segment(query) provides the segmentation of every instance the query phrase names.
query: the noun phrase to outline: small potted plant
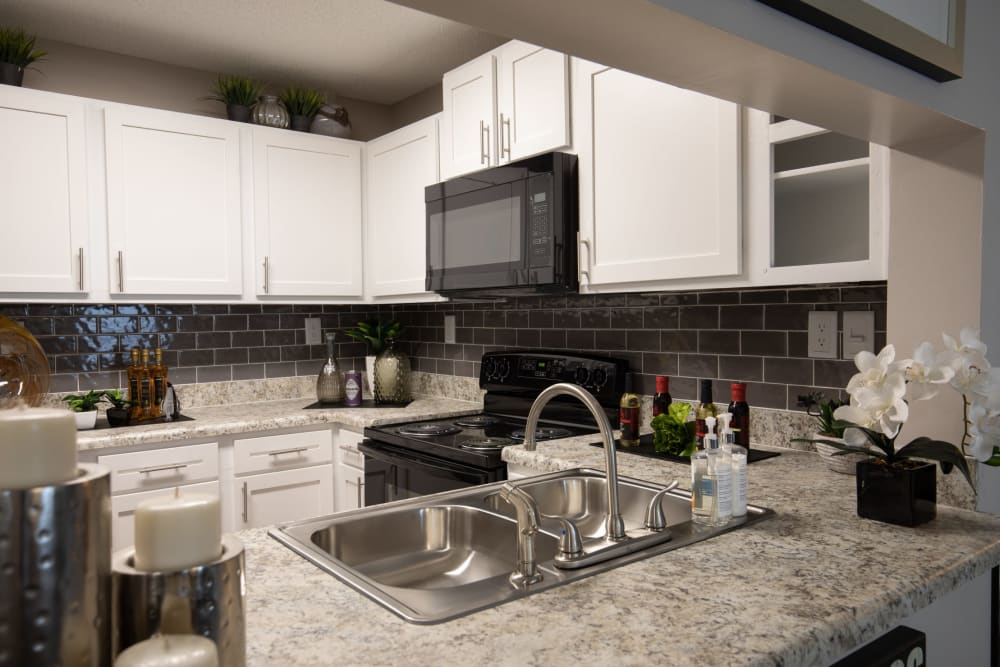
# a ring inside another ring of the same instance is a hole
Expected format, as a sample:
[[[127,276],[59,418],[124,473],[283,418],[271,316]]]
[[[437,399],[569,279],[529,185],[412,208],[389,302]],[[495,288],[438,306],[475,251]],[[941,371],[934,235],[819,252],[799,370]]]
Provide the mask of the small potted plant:
[[[45,51],[35,49],[36,36],[27,34],[24,30],[5,27],[0,27],[0,83],[10,85],[21,86],[25,68],[35,62],[39,62],[46,55]]]
[[[226,107],[227,118],[232,121],[243,122],[250,122],[251,108],[261,94],[263,87],[261,83],[250,78],[233,75],[219,75],[212,95],[206,98],[224,103]]]
[[[112,407],[107,408],[106,415],[109,425],[113,427],[122,426],[127,426],[130,422],[132,401],[125,399],[119,390],[105,391],[103,397]]]
[[[366,371],[370,390],[374,391],[373,379],[376,356],[385,350],[388,340],[398,338],[403,329],[403,325],[396,320],[390,320],[382,322],[376,318],[364,321],[358,322],[356,327],[347,329],[343,332],[349,337],[366,344],[368,351],[366,358]]]
[[[92,429],[96,426],[97,410],[98,405],[104,396],[104,392],[92,390],[84,394],[71,394],[63,397],[63,400],[67,402],[70,409],[75,413],[77,430],[87,430]]]
[[[286,89],[279,98],[290,115],[290,128],[299,131],[308,132],[314,116],[325,103],[325,97],[313,89],[293,86]]]
[[[861,454],[844,452],[824,441],[831,440],[844,445],[843,435],[844,429],[834,416],[835,410],[848,403],[835,399],[829,399],[820,393],[813,393],[799,397],[798,404],[806,409],[807,413],[815,418],[817,430],[812,439],[806,440],[798,439],[794,441],[804,441],[813,443],[817,452],[831,470],[843,474],[854,475],[857,462],[868,457]]]

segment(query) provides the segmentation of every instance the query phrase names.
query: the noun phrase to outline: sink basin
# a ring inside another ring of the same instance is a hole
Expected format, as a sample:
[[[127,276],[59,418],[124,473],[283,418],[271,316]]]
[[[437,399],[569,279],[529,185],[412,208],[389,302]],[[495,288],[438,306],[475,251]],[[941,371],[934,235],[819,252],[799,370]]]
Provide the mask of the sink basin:
[[[676,489],[667,493],[663,502],[669,533],[653,533],[642,528],[647,504],[662,486],[619,476],[619,497],[628,540],[611,544],[605,536],[606,479],[601,471],[578,469],[523,479],[516,484],[533,497],[543,518],[540,531],[535,538],[535,550],[542,581],[517,589],[507,581],[516,564],[516,523],[512,508],[496,496],[503,482],[400,501],[277,526],[268,534],[308,560],[411,623],[439,623],[682,547],[761,521],[775,514],[766,508],[748,506],[748,515],[719,527],[698,526],[690,521],[690,493]],[[610,556],[598,561],[588,560],[565,570],[555,566],[560,525],[555,516],[571,519],[579,527],[585,547],[607,548]]]

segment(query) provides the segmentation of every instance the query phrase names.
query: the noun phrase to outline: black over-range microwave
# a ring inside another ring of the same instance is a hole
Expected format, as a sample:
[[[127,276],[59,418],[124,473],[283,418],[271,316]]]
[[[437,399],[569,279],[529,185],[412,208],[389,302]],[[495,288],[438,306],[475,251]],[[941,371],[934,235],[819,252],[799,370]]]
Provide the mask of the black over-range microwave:
[[[553,152],[470,174],[426,188],[427,256],[426,289],[446,295],[461,297],[516,295],[578,291],[577,260],[578,202],[577,159],[575,155]]]

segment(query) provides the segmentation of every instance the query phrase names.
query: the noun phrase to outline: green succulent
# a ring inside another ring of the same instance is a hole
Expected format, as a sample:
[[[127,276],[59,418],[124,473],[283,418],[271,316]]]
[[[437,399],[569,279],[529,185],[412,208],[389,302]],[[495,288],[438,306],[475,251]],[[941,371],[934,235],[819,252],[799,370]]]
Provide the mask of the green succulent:
[[[364,321],[358,322],[356,327],[344,331],[345,335],[355,340],[366,343],[370,351],[374,354],[382,352],[386,345],[386,340],[398,338],[403,329],[403,325],[395,320],[390,320],[383,323],[376,318]]]
[[[288,88],[281,94],[280,99],[290,114],[295,115],[311,117],[315,115],[320,108],[325,104],[325,96],[310,88],[293,86]]]
[[[64,396],[62,400],[66,401],[71,410],[75,412],[88,412],[95,411],[98,405],[105,395],[104,391],[91,390],[85,394],[72,394]]]
[[[129,408],[134,403],[130,400],[125,398],[118,389],[112,390],[103,392],[103,398],[115,408],[120,410]]]
[[[249,78],[236,75],[224,75],[220,74],[214,87],[213,94],[207,98],[230,105],[236,105],[249,107],[253,105],[260,96],[264,85],[258,81]]]
[[[46,54],[45,50],[35,50],[36,36],[27,34],[25,30],[5,27],[0,27],[0,62],[8,63],[23,68],[35,62],[41,61]]]

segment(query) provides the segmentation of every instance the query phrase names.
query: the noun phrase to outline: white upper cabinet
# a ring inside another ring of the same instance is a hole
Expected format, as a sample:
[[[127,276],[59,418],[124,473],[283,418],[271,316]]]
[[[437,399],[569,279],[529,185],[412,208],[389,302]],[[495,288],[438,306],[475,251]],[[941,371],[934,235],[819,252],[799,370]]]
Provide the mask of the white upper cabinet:
[[[84,102],[71,98],[0,85],[0,228],[3,240],[4,256],[0,266],[0,292],[25,293],[84,293],[89,291],[88,263],[91,259],[88,242],[87,166]]]
[[[443,112],[441,126],[441,177],[446,179],[488,167],[496,163],[496,57],[491,54],[486,54],[445,74],[443,78]]]
[[[445,74],[443,78],[443,113],[441,125],[441,176],[445,179],[570,145],[569,115],[568,56],[522,42],[513,41]]]
[[[672,280],[737,275],[741,270],[740,122],[738,105],[615,69],[573,59],[573,132],[579,157],[581,290],[669,288]]]
[[[755,283],[788,284],[866,280],[884,280],[887,276],[887,211],[883,203],[888,183],[888,149],[794,120],[776,119],[764,112],[748,109],[747,204],[752,241],[751,278]]]
[[[110,288],[111,294],[216,295],[238,295],[242,292],[239,133],[236,123],[138,107],[110,105],[105,114]]]
[[[512,41],[499,48],[497,54],[498,120],[497,128],[499,164],[570,145],[569,88],[569,59],[567,55],[518,41]]]
[[[438,117],[433,116],[366,143],[366,194],[365,233],[367,294],[376,297],[425,295],[426,256],[425,187],[439,182],[438,157]]]
[[[361,297],[363,293],[362,269],[361,142],[262,127],[253,127],[255,260],[256,294],[263,296]]]

